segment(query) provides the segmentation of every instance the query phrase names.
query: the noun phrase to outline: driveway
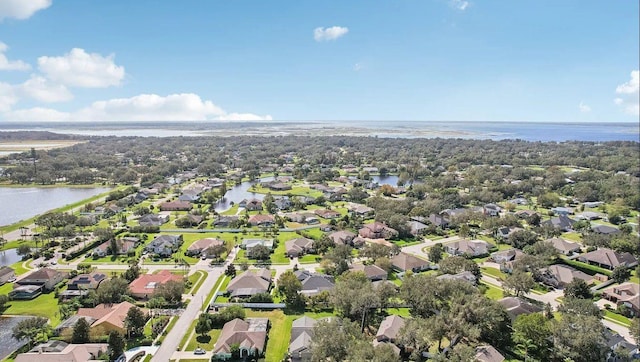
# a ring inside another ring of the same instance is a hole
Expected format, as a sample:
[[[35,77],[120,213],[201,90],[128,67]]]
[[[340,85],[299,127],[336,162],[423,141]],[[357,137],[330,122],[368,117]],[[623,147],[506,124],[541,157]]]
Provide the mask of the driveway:
[[[422,243],[409,246],[402,247],[401,250],[405,253],[414,255],[424,259],[428,260],[428,253],[424,252],[422,249],[426,247],[430,247],[438,243],[444,244],[453,241],[459,240],[460,239],[459,235],[437,240],[425,239]]]

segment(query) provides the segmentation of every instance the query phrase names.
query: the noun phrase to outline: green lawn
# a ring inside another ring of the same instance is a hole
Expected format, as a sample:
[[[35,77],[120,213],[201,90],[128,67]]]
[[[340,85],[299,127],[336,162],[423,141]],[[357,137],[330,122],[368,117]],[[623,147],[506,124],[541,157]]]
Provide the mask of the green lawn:
[[[200,270],[202,271],[198,271],[189,277],[189,279],[192,283],[193,286],[190,292],[192,295],[196,293],[204,282],[208,275],[209,274],[205,271]],[[191,279],[194,278],[194,280]]]
[[[481,283],[481,285],[483,285],[487,287],[485,294],[486,297],[493,300],[498,300],[503,298],[503,291],[499,288],[498,287],[491,284],[485,283]]]
[[[317,254],[309,254],[305,255],[302,255],[304,256],[298,258],[299,263],[302,264],[310,264],[319,262],[315,259],[317,258],[321,258],[321,256]]]
[[[228,284],[230,280],[231,279],[227,276],[223,274],[218,279],[206,298],[204,303],[201,309],[203,311],[205,311],[207,307],[212,301],[213,297],[215,293],[223,283],[225,287],[225,289]],[[224,290],[221,287],[220,290]]]
[[[60,322],[60,318],[58,312],[58,302],[55,297],[55,293],[52,292],[47,294],[43,294],[32,300],[15,300],[9,302],[9,308],[7,308],[3,314],[8,315],[22,315],[41,316],[50,319],[51,326],[57,326]]]
[[[20,261],[15,263],[10,266],[13,270],[14,269],[16,275],[21,275],[25,273],[32,271],[28,269],[26,269],[23,265],[24,261]]]
[[[604,310],[604,318],[610,320],[615,323],[622,325],[626,327],[630,327],[631,323],[630,319],[626,317],[608,310]]]
[[[208,333],[208,337],[203,337],[196,334],[193,334],[192,338],[189,341],[186,348],[187,351],[194,351],[198,346],[208,351],[212,350],[221,332],[221,329],[213,329]],[[188,333],[191,334],[191,328]]]
[[[489,267],[481,267],[481,272],[488,275],[493,277],[499,280],[504,280],[506,279],[508,275],[502,272],[498,269]]]
[[[266,348],[265,361],[282,361],[287,352],[291,335],[292,321],[302,316],[300,315],[285,315],[281,310],[266,312],[262,312],[247,310],[246,316],[249,317],[269,318],[271,324],[271,328],[268,335],[268,342]]]
[[[189,327],[186,331],[178,346],[178,350],[182,350],[185,345],[187,345],[191,332],[194,331],[196,325],[198,321],[199,320],[195,319],[191,323]]]

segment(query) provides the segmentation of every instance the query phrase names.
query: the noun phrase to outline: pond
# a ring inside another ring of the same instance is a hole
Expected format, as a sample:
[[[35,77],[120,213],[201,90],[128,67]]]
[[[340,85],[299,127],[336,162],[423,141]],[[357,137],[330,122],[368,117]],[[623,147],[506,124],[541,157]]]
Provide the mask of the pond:
[[[249,199],[254,198],[259,200],[263,199],[265,195],[248,191],[251,186],[259,182],[265,182],[272,181],[275,179],[272,177],[267,177],[259,179],[258,181],[246,181],[227,190],[225,194],[223,199],[219,200],[215,205],[215,212],[222,212],[230,208],[231,208],[232,204],[236,204],[245,199]]]
[[[12,331],[13,327],[17,325],[21,320],[27,319],[30,317],[0,317],[0,360],[4,359],[14,351],[18,349],[28,342],[25,340],[18,341],[12,337]]]
[[[6,250],[0,251],[0,267],[3,266],[9,266],[23,259],[17,253],[17,249],[8,249]]]
[[[394,175],[379,176],[377,175],[375,176],[371,176],[372,181],[378,183],[379,185],[388,184],[392,186],[397,186],[398,178],[398,176]]]
[[[70,188],[66,187],[46,188],[29,187],[25,188],[0,187],[0,203],[3,207],[0,210],[0,226],[10,225],[16,222],[30,218],[50,210],[80,201],[105,192],[109,191],[111,188]]]

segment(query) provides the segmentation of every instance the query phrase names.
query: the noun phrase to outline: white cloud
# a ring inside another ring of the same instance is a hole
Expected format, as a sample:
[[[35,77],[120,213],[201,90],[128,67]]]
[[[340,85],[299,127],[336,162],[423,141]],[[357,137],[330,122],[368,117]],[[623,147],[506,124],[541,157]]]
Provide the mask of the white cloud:
[[[5,18],[27,19],[32,16],[37,11],[48,8],[51,4],[53,0],[0,0],[0,22]]]
[[[615,104],[622,107],[625,113],[635,116],[640,115],[640,106],[639,102],[640,90],[640,70],[633,70],[630,75],[631,79],[627,82],[617,86],[616,89],[616,94],[621,95],[613,100]]]
[[[62,121],[69,120],[70,114],[65,112],[61,112],[56,110],[47,108],[36,107],[34,108],[17,110],[4,113],[4,119],[12,121]]]
[[[38,58],[39,69],[48,78],[54,82],[73,87],[94,88],[102,88],[119,85],[126,74],[123,66],[119,66],[114,63],[114,54],[104,57],[97,53],[87,53],[84,49],[78,48],[74,48],[68,53],[59,57],[53,57],[43,56]]]
[[[8,50],[8,46],[4,43],[0,41],[0,70],[11,70],[24,71],[30,69],[30,65],[20,60],[12,61],[9,60],[4,53]]]
[[[216,120],[223,121],[269,121],[273,120],[272,116],[268,115],[264,116],[261,116],[250,113],[231,113],[216,117]]]
[[[585,113],[589,113],[591,111],[591,107],[583,102],[584,101],[581,101],[578,107],[579,107],[580,112]]]
[[[460,0],[450,0],[449,5],[459,10],[463,11],[467,9],[470,4],[468,1]]]
[[[31,78],[22,84],[17,86],[16,87],[20,95],[34,99],[42,102],[49,103],[69,101],[69,100],[73,99],[73,94],[63,85],[53,83],[45,78],[37,75],[31,75]]]
[[[0,112],[4,112],[9,111],[14,104],[18,101],[18,97],[16,96],[14,91],[13,86],[7,83],[0,82]]]
[[[327,28],[320,27],[314,28],[314,39],[319,42],[324,41],[328,41],[337,39],[345,35],[350,31],[347,27],[335,26]]]

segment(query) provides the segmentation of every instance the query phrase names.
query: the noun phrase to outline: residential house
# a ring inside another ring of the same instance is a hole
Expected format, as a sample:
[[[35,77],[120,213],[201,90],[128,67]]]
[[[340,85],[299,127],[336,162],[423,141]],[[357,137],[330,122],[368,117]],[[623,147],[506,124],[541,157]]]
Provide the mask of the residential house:
[[[375,211],[374,209],[365,205],[353,203],[351,203],[348,207],[349,210],[354,214],[361,217],[367,217],[373,215]]]
[[[584,202],[583,204],[585,208],[596,208],[604,204],[604,202],[600,201],[597,201],[593,202]]]
[[[15,277],[15,271],[11,268],[7,266],[2,266],[0,269],[0,285],[2,285],[9,281],[11,279]]]
[[[433,225],[442,229],[446,229],[449,225],[449,221],[444,217],[440,215],[436,214],[430,214],[428,218],[425,222],[427,222]]]
[[[429,226],[421,222],[413,220],[412,220],[408,222],[408,226],[410,227],[410,233],[414,236],[425,235],[427,232],[428,234]]]
[[[61,282],[66,277],[66,273],[62,273],[56,270],[48,268],[42,268],[37,270],[30,273],[16,282],[15,284],[20,286],[31,285],[38,286],[42,287],[45,291],[50,291],[54,289],[57,284]]]
[[[401,272],[411,271],[414,272],[420,272],[426,270],[428,270],[430,265],[428,261],[425,260],[412,255],[401,252],[392,258],[391,261],[393,268]]]
[[[489,345],[484,345],[476,347],[475,361],[480,362],[501,362],[505,360],[505,357],[497,350],[493,346]]]
[[[607,248],[601,248],[594,251],[581,255],[577,260],[611,270],[620,265],[629,268],[634,267],[638,264],[638,260],[631,254],[627,252],[623,253],[619,253]]]
[[[565,216],[574,214],[574,210],[572,208],[564,207],[555,207],[550,210],[555,214]]]
[[[587,274],[572,267],[560,264],[556,264],[548,267],[541,271],[540,278],[543,283],[556,288],[563,288],[575,279],[582,279],[588,284],[592,284],[594,281],[594,277]]]
[[[563,238],[554,237],[549,239],[545,240],[545,242],[550,242],[556,250],[560,253],[564,255],[570,256],[574,253],[579,253],[581,250],[581,245],[577,243],[563,239]]]
[[[183,275],[172,274],[169,270],[163,270],[155,274],[143,274],[141,275],[129,284],[129,289],[133,298],[146,299],[153,295],[157,287],[170,281],[183,281]]]
[[[598,220],[603,218],[603,214],[597,212],[585,211],[580,214],[576,215],[576,219],[583,220],[590,220],[590,221],[594,220]]]
[[[178,201],[191,203],[196,202],[200,199],[200,193],[196,191],[192,190],[188,190],[184,192],[178,197]]]
[[[292,208],[293,204],[291,200],[287,197],[276,197],[278,198],[274,198],[274,204],[278,210],[288,210]]]
[[[399,233],[394,229],[389,227],[382,223],[378,222],[373,222],[375,223],[365,224],[359,231],[359,236],[363,238],[374,239],[390,239],[396,237]]]
[[[263,208],[262,201],[254,198],[247,200],[243,200],[239,203],[239,207],[243,207],[244,208],[248,211],[259,211],[263,210]]]
[[[158,227],[168,222],[170,217],[169,215],[159,214],[148,214],[141,216],[138,220],[139,225],[143,227]]]
[[[316,320],[307,316],[304,316],[293,321],[292,324],[291,334],[288,354],[292,362],[307,362],[311,360],[311,353],[310,349],[311,345],[311,341],[314,334],[314,329],[317,324]]]
[[[620,233],[621,231],[617,228],[611,226],[605,225],[594,225],[590,228],[593,233],[605,235],[612,235]]]
[[[373,264],[366,265],[364,264],[354,264],[350,267],[352,271],[358,271],[362,272],[366,275],[369,280],[373,281],[386,280],[388,276],[387,271]]]
[[[440,275],[435,279],[442,280],[458,280],[466,282],[476,286],[477,282],[477,278],[472,272],[468,271],[463,271],[456,274],[444,274]]]
[[[607,356],[606,362],[622,362],[629,361],[629,359],[622,356],[619,356],[615,353],[621,350],[624,352],[628,352],[632,360],[640,360],[640,351],[638,348],[638,346],[629,342],[622,336],[616,332],[614,332],[606,327],[604,335],[605,334],[606,343],[610,350]]]
[[[483,213],[488,216],[495,217],[499,216],[501,209],[498,205],[491,203],[483,205]]]
[[[93,272],[88,274],[80,274],[75,277],[67,282],[67,290],[61,292],[60,295],[64,298],[72,298],[78,296],[82,296],[87,294],[89,290],[96,290],[102,282],[108,279],[106,274],[98,271]]]
[[[255,271],[248,270],[238,275],[230,281],[227,287],[227,291],[231,298],[247,298],[257,294],[269,292],[270,286],[271,288],[272,279],[270,270],[266,269],[260,269]]]
[[[318,209],[313,211],[316,215],[325,219],[335,219],[341,216],[341,215],[338,211],[325,209]]]
[[[324,291],[328,291],[334,288],[335,285],[333,277],[328,275],[317,273],[313,273],[306,270],[299,270],[294,272],[294,273],[302,285],[300,293],[309,297],[316,295]]]
[[[275,219],[273,215],[267,215],[257,214],[255,215],[251,215],[248,220],[249,224],[253,226],[270,226],[274,224],[275,223]]]
[[[503,226],[505,227],[499,227],[496,232],[496,238],[504,241],[508,239],[511,235],[517,231],[522,230],[522,228],[516,227],[509,227]]]
[[[487,255],[489,254],[489,249],[493,246],[485,241],[481,240],[473,240],[461,239],[455,241],[449,242],[443,245],[446,252],[452,255],[467,255],[471,257],[477,257]]]
[[[35,361],[42,362],[75,362],[98,361],[100,356],[108,351],[108,344],[104,343],[70,344],[57,340],[50,340],[39,345],[27,352],[18,354],[15,358],[15,362],[31,362]]]
[[[285,242],[286,255],[290,257],[298,257],[302,255],[313,251],[313,245],[314,241],[312,239],[304,238],[294,238],[296,239],[289,240]]]
[[[165,202],[160,204],[159,207],[161,211],[188,211],[192,209],[193,207],[192,203],[188,201],[181,201],[177,201]]]
[[[131,308],[135,307],[135,305],[126,301],[116,304],[100,304],[93,308],[79,308],[76,317],[84,317],[88,320],[94,320],[90,325],[90,330],[96,332],[100,335],[108,335],[112,330],[126,335],[126,330],[125,321],[127,314]],[[143,309],[143,313],[147,314],[146,309]]]
[[[405,325],[405,321],[402,317],[395,315],[389,315],[382,321],[377,331],[375,339],[373,343],[375,347],[376,346],[381,343],[388,343],[393,349],[396,354],[399,355],[401,351],[401,346],[398,342],[398,338],[400,337],[400,332]]]
[[[118,255],[127,255],[130,251],[134,251],[140,241],[140,239],[136,237],[124,237],[116,240],[117,252]],[[106,256],[110,254],[111,243],[110,241],[106,241],[95,248],[92,253],[96,257],[102,257]]]
[[[527,301],[521,298],[515,297],[505,297],[497,301],[505,308],[511,319],[513,321],[520,315],[541,312],[542,308]]]
[[[621,284],[608,287],[602,291],[602,297],[615,303],[619,308],[623,306],[628,315],[633,317],[640,316],[640,284],[630,282],[626,282]]]
[[[63,331],[67,330],[72,331],[74,327],[80,319],[84,319],[89,325],[93,324],[96,320],[95,318],[83,316],[79,316],[75,314],[62,321],[55,327],[54,331],[54,335],[59,336]]]
[[[183,241],[183,235],[159,235],[154,238],[151,243],[150,243],[143,249],[149,253],[158,255],[162,257],[168,257],[178,250],[178,248],[182,245]]]
[[[199,255],[203,254],[206,250],[213,247],[218,246],[224,245],[225,242],[222,240],[214,238],[204,238],[196,241],[187,248],[185,254],[190,256]]]
[[[253,358],[257,360],[263,354],[269,326],[269,318],[247,318],[247,320],[235,319],[229,322],[225,323],[212,351],[215,358],[219,360],[227,360],[232,358],[232,350],[236,345],[239,349],[239,357],[244,360]]]
[[[496,263],[500,264],[509,262],[513,261],[518,257],[524,253],[521,250],[517,249],[509,249],[507,250],[499,251],[492,253],[491,254],[491,259]]]
[[[354,239],[357,235],[354,233],[349,231],[343,230],[341,231],[337,231],[330,234],[328,236],[336,245],[340,244],[347,245],[352,245],[352,243]]]
[[[525,219],[531,217],[535,215],[540,215],[539,213],[533,210],[518,210],[520,211],[516,211],[515,214],[518,218],[523,219]]]
[[[238,222],[239,218],[238,216],[226,216],[222,215],[217,217],[215,221],[213,222],[213,226],[218,228],[222,227],[223,228],[227,228],[234,224]]]
[[[572,228],[576,221],[572,219],[565,215],[560,215],[558,216],[542,222],[541,223],[542,226],[547,225],[551,226],[564,232],[572,231]]]
[[[244,239],[241,244],[240,246],[241,248],[246,250],[246,253],[248,257],[252,257],[252,249],[257,246],[259,245],[264,246],[272,250],[274,245],[274,240],[272,239]]]

